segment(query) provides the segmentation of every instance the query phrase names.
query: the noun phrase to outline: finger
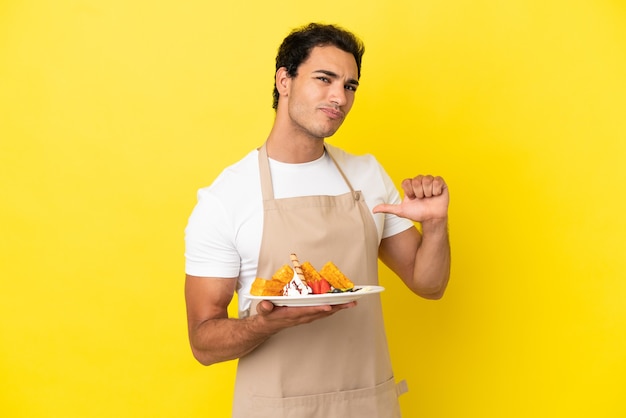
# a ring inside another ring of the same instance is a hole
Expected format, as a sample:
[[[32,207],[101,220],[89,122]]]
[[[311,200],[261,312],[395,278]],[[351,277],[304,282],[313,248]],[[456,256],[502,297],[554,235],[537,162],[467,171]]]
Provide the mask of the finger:
[[[409,185],[408,187],[411,189],[412,196],[407,195],[405,188],[405,193],[407,197],[420,199],[424,197],[423,182],[423,175],[419,175],[413,178],[405,180]]]
[[[424,197],[432,197],[433,195],[433,184],[434,180],[433,176],[429,175],[425,175],[427,176],[418,176],[421,177],[421,188]]]
[[[324,316],[329,316],[333,314],[342,310],[352,308],[358,305],[356,301],[352,301],[352,302],[334,305],[327,305],[319,306],[325,308],[323,311],[326,315]]]
[[[442,194],[444,190],[445,190],[447,186],[443,178],[439,176],[436,176],[433,181],[433,195],[437,196]]]
[[[373,214],[374,213],[388,213],[392,214],[399,215],[400,211],[400,205],[386,204],[380,204],[376,206],[372,209]]]
[[[406,197],[410,199],[413,199],[418,196],[416,196],[414,187],[413,183],[415,179],[415,178],[411,179],[404,179],[401,184],[401,186],[403,190]]]
[[[274,304],[268,301],[263,300],[258,304],[256,309],[258,314],[261,315],[266,315],[272,312],[274,308]]]

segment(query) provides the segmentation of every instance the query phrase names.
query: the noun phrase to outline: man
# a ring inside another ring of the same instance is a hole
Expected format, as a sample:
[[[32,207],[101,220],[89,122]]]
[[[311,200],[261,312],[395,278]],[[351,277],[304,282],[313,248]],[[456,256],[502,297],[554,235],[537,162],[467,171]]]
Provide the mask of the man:
[[[398,275],[413,292],[425,298],[438,299],[443,295],[449,277],[450,255],[447,227],[448,189],[441,177],[419,176],[402,181],[403,201],[386,173],[372,156],[353,156],[325,142],[337,131],[352,107],[359,83],[363,45],[353,34],[335,26],[312,24],[293,31],[283,42],[277,55],[274,94],[275,122],[264,145],[224,171],[209,188],[199,190],[199,199],[186,228],[186,295],[189,335],[193,355],[204,365],[239,358],[233,410],[233,417],[400,417],[398,398],[403,389],[395,382],[387,348],[379,295],[369,295],[348,304],[305,307],[278,307],[266,300],[254,305],[247,297],[254,277],[270,278],[294,254],[318,267],[331,260],[358,285],[378,284],[378,257]],[[227,308],[235,292],[239,294],[239,318],[228,318]],[[415,228],[413,221],[421,223],[422,233]]]

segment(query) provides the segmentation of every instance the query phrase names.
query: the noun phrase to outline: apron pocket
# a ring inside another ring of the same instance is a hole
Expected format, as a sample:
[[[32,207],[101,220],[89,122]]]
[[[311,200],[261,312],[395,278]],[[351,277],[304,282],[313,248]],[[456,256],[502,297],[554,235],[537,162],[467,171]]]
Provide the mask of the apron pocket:
[[[387,381],[374,387],[346,391],[282,398],[272,398],[255,396],[252,400],[252,409],[249,418],[327,418],[332,417],[351,418],[397,418],[401,417],[398,400],[398,396],[405,391],[398,389],[393,377]]]

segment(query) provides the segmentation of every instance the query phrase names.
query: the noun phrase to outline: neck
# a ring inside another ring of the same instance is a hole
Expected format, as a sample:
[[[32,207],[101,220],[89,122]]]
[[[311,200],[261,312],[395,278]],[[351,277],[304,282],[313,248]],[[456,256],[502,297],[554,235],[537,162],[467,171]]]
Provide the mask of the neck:
[[[293,129],[285,129],[275,123],[267,139],[267,146],[268,157],[281,162],[290,163],[303,163],[313,161],[320,158],[324,152],[324,138],[316,138],[306,135]]]
[[[282,162],[295,164],[300,163],[305,163],[319,159],[324,153],[324,139],[319,139],[314,143],[310,142],[302,143],[299,141],[292,139],[286,141],[280,140],[275,137],[269,136],[266,144],[268,156],[274,160]]]

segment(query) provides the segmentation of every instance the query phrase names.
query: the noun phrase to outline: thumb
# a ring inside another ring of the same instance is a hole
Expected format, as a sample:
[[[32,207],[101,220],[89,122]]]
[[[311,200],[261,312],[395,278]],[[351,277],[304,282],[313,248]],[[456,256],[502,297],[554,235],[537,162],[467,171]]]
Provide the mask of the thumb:
[[[399,215],[400,211],[400,205],[386,204],[380,204],[376,206],[372,209],[373,214],[374,213],[388,213],[396,215]]]
[[[263,316],[268,314],[273,311],[274,307],[274,306],[271,302],[264,300],[263,300],[257,305],[256,309],[258,314]]]

